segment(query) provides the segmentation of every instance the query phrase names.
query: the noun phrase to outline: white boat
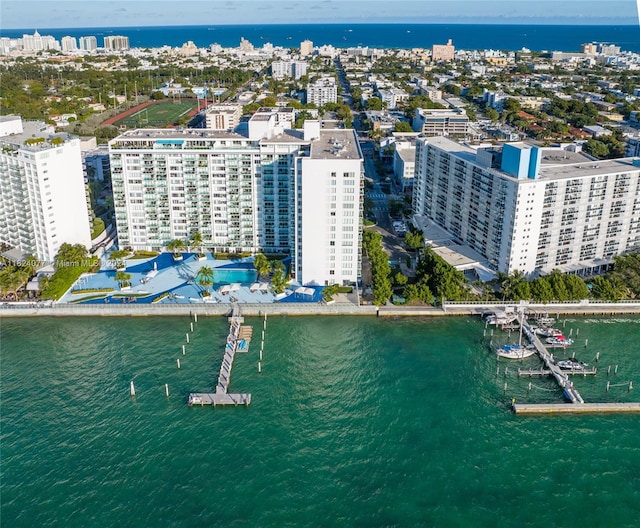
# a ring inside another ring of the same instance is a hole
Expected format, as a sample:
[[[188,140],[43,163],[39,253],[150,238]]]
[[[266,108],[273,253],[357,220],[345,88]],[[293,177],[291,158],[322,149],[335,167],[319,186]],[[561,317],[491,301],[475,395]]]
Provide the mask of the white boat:
[[[536,328],[536,334],[537,334],[543,337],[554,337],[562,335],[562,331],[556,328],[546,327],[540,327]]]
[[[574,358],[568,358],[568,359],[557,361],[556,365],[562,369],[567,370],[584,370],[588,365],[585,363],[578,360]]]
[[[564,336],[564,335],[560,334],[560,335],[552,337],[547,338],[546,343],[551,346],[558,347],[567,347],[573,344],[573,340]]]
[[[532,356],[536,351],[534,347],[530,346],[526,346],[514,344],[515,345],[505,345],[497,349],[497,356],[504,357],[510,359],[521,359]]]

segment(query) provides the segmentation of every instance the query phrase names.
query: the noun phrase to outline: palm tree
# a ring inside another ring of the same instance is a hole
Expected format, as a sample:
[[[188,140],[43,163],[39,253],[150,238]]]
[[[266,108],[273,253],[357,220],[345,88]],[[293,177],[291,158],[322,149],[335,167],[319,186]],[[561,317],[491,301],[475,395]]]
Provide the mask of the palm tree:
[[[132,275],[124,271],[118,271],[115,276],[114,279],[119,283],[121,288],[122,288],[129,285],[129,280],[131,279]]]
[[[208,266],[201,267],[196,276],[198,284],[202,286],[204,289],[205,296],[209,296],[208,288],[213,284],[214,272],[212,268]]]
[[[185,249],[186,245],[184,241],[180,239],[172,239],[166,246],[167,250],[172,252],[175,260],[182,260],[181,250]]]
[[[194,231],[191,236],[190,238],[190,242],[192,246],[198,248],[198,254],[203,256],[202,249],[203,238],[202,234],[198,231]]]
[[[258,253],[254,258],[254,266],[257,272],[259,277],[268,275],[271,270],[271,266],[267,258],[263,253]]]

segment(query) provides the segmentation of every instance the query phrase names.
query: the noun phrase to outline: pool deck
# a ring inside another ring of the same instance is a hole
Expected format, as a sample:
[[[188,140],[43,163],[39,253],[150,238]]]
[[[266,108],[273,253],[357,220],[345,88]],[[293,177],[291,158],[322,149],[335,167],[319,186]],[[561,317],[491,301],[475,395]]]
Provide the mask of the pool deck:
[[[183,260],[174,261],[172,254],[162,253],[155,258],[136,260],[125,260],[125,272],[131,274],[130,287],[121,289],[115,279],[117,271],[112,265],[112,261],[103,258],[102,269],[97,273],[82,275],[58,303],[63,304],[228,304],[235,302],[246,304],[258,304],[280,302],[318,302],[322,297],[322,287],[315,287],[313,296],[303,296],[293,292],[298,285],[293,285],[286,295],[276,296],[265,282],[258,282],[252,257],[233,260],[217,260],[209,256],[201,261],[196,254],[184,254]],[[202,298],[203,287],[198,284],[195,279],[200,269],[205,266],[213,268],[214,282],[208,297]],[[239,284],[238,288],[231,292],[227,292],[229,284]],[[263,285],[261,289],[252,287],[256,282]],[[222,282],[216,276],[223,278]]]

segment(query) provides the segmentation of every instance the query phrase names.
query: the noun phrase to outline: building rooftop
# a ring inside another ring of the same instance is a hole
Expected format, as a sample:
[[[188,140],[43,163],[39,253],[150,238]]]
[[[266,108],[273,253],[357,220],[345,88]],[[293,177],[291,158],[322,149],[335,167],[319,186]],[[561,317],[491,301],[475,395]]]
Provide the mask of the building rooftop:
[[[362,159],[360,151],[354,131],[350,129],[322,129],[319,138],[311,142],[311,158],[318,159]]]
[[[634,158],[622,158],[611,160],[587,160],[580,163],[576,163],[565,165],[542,165],[539,172],[539,178],[560,179],[568,179],[589,176],[605,175],[613,173],[627,172],[633,170],[640,172],[640,163],[634,164]]]

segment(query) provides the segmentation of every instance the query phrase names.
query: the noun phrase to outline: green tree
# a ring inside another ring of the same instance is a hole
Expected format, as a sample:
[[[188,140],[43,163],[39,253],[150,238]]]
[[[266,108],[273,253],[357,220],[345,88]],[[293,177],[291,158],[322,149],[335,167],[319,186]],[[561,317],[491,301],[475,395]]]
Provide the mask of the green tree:
[[[534,279],[531,283],[531,294],[534,301],[545,303],[550,302],[554,299],[554,292],[552,287],[547,277],[541,277],[537,279]]]
[[[202,254],[202,250],[203,238],[202,234],[198,231],[196,230],[191,234],[190,238],[190,242],[191,246],[197,248],[199,254]]]
[[[365,105],[368,110],[378,111],[383,109],[384,105],[381,99],[377,97],[371,97],[366,100]]]
[[[186,245],[184,241],[180,239],[174,239],[170,241],[169,241],[166,246],[167,250],[171,252],[176,256],[180,255],[181,251],[185,249]]]
[[[399,121],[395,123],[394,127],[394,131],[397,132],[412,132],[413,130],[411,126],[408,122],[404,121]]]
[[[263,253],[257,253],[254,258],[254,266],[258,274],[258,277],[262,277],[266,276],[270,273],[271,269],[271,265],[266,257]]]
[[[283,293],[287,285],[288,281],[285,275],[285,268],[282,262],[283,261],[275,260],[272,265],[271,288],[274,293],[278,294]]]
[[[204,288],[205,294],[209,294],[209,287],[213,285],[214,273],[213,267],[206,266],[202,266],[199,270],[196,276],[198,284]]]
[[[117,283],[118,282],[121,288],[125,287],[130,285],[130,282],[129,282],[132,277],[132,275],[124,271],[118,271],[115,275],[114,279]]]
[[[424,245],[424,237],[421,231],[417,230],[411,230],[406,233],[404,239],[404,243],[408,248],[412,250],[421,249]]]

